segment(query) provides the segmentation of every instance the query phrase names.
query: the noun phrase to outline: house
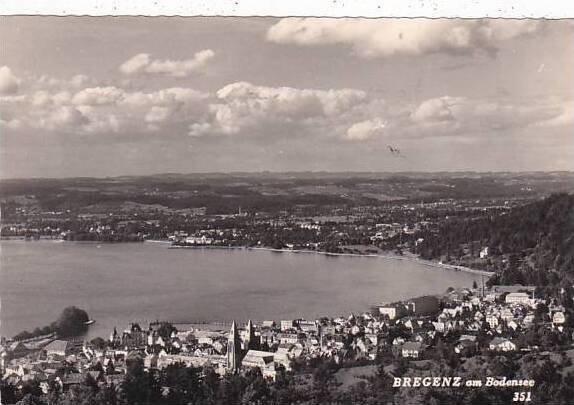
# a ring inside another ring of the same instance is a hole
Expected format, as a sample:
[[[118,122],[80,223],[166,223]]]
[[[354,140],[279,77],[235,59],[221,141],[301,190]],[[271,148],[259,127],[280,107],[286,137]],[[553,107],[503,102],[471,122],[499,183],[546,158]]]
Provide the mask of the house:
[[[294,344],[299,342],[299,334],[297,333],[293,333],[284,332],[280,333],[276,333],[278,334],[276,336],[279,341],[280,344],[286,343],[287,344]]]
[[[518,347],[513,342],[508,339],[501,337],[495,337],[489,344],[489,349],[493,351],[507,352],[511,351],[515,351]]]
[[[69,341],[61,340],[54,340],[43,348],[47,356],[60,356],[64,357],[72,354],[73,345]]]
[[[563,312],[561,311],[557,311],[559,312],[555,312],[552,317],[552,323],[555,325],[561,325],[565,323],[565,316]]]
[[[77,373],[71,373],[59,378],[63,391],[67,391],[73,386],[77,386],[82,384],[85,380],[85,376],[81,374]]]
[[[505,302],[508,304],[515,304],[530,305],[531,301],[529,294],[522,292],[512,292],[507,294],[505,298]]]
[[[401,356],[407,358],[418,358],[421,356],[424,349],[424,345],[422,343],[418,342],[407,342],[402,345],[401,350]]]
[[[280,323],[280,327],[281,331],[286,331],[294,328],[294,324],[293,320],[281,320]]]
[[[490,314],[486,316],[485,320],[491,329],[493,329],[497,327],[499,323],[499,319],[497,315],[493,314]]]
[[[306,333],[318,334],[318,327],[317,323],[313,321],[299,320],[297,323],[300,330]]]
[[[7,361],[13,359],[19,358],[24,356],[28,354],[30,351],[23,343],[19,341],[15,341],[10,344],[5,350],[6,356],[5,360]]]
[[[461,340],[455,345],[454,349],[455,353],[465,356],[467,356],[471,355],[476,351],[477,347],[477,343],[475,340],[471,340],[465,339],[466,340]]]
[[[275,328],[275,321],[271,320],[266,320],[262,322],[262,328],[267,328],[271,329]]]
[[[261,351],[253,350],[249,350],[246,354],[241,363],[242,367],[251,368],[259,368],[262,373],[263,377],[269,377],[274,379],[276,375],[274,358],[276,353],[270,352]]]
[[[403,306],[399,304],[383,304],[378,307],[378,309],[379,313],[384,316],[388,317],[391,320],[404,316],[406,313],[404,306]]]

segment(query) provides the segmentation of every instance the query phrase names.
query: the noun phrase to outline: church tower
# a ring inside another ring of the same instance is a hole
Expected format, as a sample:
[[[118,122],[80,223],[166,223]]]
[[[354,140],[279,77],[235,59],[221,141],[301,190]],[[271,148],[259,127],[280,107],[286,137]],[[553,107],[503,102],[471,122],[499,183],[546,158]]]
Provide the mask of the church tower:
[[[240,353],[241,349],[239,336],[235,322],[233,321],[230,331],[228,339],[227,348],[227,370],[234,373],[238,371],[240,363]]]
[[[243,346],[245,351],[251,350],[255,350],[259,349],[259,343],[255,335],[255,330],[253,324],[251,320],[248,320],[248,321],[245,332],[244,339],[244,346]]]

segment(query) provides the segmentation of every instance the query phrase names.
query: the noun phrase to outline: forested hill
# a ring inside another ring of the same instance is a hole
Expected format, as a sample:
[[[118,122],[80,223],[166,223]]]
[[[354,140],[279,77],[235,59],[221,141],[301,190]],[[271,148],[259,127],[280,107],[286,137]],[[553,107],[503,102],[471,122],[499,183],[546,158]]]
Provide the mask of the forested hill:
[[[498,275],[491,279],[491,283],[518,284],[556,285],[563,281],[574,282],[574,194],[555,194],[540,201],[515,208],[508,212],[500,215],[475,219],[463,219],[448,221],[443,225],[438,233],[424,235],[424,240],[416,249],[423,258],[440,259],[450,262],[468,265],[473,267],[496,271]],[[480,252],[488,246],[488,253],[485,258],[480,258]]]

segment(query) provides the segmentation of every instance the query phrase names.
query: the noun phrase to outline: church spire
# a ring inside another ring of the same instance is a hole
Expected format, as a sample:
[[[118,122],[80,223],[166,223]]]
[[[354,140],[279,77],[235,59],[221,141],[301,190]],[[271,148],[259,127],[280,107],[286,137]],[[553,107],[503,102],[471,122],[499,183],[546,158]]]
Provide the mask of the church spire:
[[[227,346],[227,367],[228,371],[235,372],[239,369],[240,353],[240,340],[235,321],[233,321],[229,334]]]

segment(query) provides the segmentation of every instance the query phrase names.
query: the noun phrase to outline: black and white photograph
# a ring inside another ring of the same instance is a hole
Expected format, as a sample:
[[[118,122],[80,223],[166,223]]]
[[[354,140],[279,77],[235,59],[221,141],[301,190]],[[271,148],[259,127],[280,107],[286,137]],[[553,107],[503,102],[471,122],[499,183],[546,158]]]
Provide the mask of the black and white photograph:
[[[574,400],[574,19],[164,16],[6,16],[0,16],[0,403],[4,405],[279,405],[571,404]]]

